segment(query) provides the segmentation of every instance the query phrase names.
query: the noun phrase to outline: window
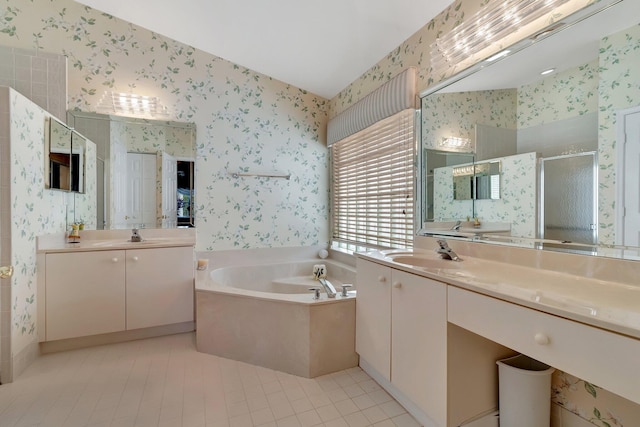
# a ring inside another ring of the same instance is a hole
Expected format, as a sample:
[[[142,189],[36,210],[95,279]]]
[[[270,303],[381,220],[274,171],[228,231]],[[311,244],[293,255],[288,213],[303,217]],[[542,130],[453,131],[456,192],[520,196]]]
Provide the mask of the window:
[[[415,110],[407,109],[337,142],[331,146],[332,186],[332,232],[334,241],[355,245],[397,248],[407,248],[412,246],[414,231],[414,155],[415,139],[414,132]]]

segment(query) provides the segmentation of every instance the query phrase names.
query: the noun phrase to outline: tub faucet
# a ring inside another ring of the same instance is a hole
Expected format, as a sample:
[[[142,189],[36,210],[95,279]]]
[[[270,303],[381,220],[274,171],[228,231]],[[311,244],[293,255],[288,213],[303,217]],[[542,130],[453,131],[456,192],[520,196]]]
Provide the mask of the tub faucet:
[[[449,247],[447,242],[445,241],[447,240],[438,240],[437,242],[439,246],[439,248],[435,251],[439,254],[440,254],[443,259],[447,259],[455,261],[461,261],[462,259]]]
[[[138,228],[133,228],[132,230],[132,234],[130,240],[132,242],[140,242],[142,241],[142,237],[139,235],[139,231]]]
[[[335,288],[329,281],[324,278],[319,278],[318,280],[323,287],[325,291],[327,294],[328,298],[335,298],[337,293],[336,289]]]
[[[337,293],[335,288],[326,278],[327,274],[325,264],[313,265],[313,275],[314,279],[320,282],[323,287],[329,298],[335,298]]]

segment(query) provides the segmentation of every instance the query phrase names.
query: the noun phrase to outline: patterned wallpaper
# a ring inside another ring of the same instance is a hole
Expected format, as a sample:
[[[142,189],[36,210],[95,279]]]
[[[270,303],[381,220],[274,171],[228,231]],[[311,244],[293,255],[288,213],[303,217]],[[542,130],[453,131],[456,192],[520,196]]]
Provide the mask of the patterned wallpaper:
[[[328,175],[325,139],[328,100],[322,98],[157,34],[81,5],[71,0],[4,0],[0,10],[0,44],[68,55],[69,107],[94,112],[105,90],[158,97],[172,112],[172,120],[196,122],[196,184],[197,204],[196,217],[198,250],[315,245],[328,242]],[[252,178],[233,179],[228,172],[278,172],[292,175],[292,180]]]
[[[530,127],[566,119],[598,111],[598,84],[599,80],[598,59],[590,62],[549,76],[532,84],[519,87],[517,93],[517,129]]]
[[[12,354],[16,355],[36,340],[36,237],[40,235],[64,232],[67,228],[67,217],[73,218],[73,210],[74,202],[76,212],[84,218],[89,225],[95,225],[95,212],[92,208],[95,204],[95,170],[88,169],[86,185],[88,190],[86,194],[78,195],[44,188],[44,167],[34,167],[34,165],[44,165],[44,123],[48,113],[14,90],[10,90],[11,174],[11,207],[12,263],[18,274],[13,274],[11,291],[12,311]],[[88,140],[86,160],[88,165],[95,164],[95,145]]]
[[[516,89],[511,89],[435,94],[422,98],[422,133],[423,147],[427,149],[443,149],[437,145],[443,138],[448,137],[469,138],[473,143],[475,138],[475,124],[481,124],[498,128],[516,129]]]
[[[599,104],[609,108],[600,108],[598,120],[599,130],[598,138],[599,144],[598,160],[599,164],[599,210],[598,214],[599,224],[599,239],[602,243],[609,244],[615,243],[615,230],[614,226],[616,190],[615,186],[616,138],[616,111],[640,105],[640,38],[640,24],[603,39],[600,44],[599,71],[600,75],[599,94]]]

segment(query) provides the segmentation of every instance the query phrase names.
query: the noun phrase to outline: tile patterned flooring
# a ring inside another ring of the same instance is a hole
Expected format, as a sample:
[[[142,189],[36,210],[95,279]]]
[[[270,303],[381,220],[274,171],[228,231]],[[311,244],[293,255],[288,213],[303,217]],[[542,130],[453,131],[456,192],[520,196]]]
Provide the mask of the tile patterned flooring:
[[[381,427],[417,427],[418,423],[359,367],[312,379],[307,379],[235,361],[197,352],[195,348],[195,334],[189,333],[164,337],[96,347],[42,356],[12,383],[0,386],[0,427],[106,426],[229,427],[275,426],[280,427],[304,426],[359,427],[373,425]]]

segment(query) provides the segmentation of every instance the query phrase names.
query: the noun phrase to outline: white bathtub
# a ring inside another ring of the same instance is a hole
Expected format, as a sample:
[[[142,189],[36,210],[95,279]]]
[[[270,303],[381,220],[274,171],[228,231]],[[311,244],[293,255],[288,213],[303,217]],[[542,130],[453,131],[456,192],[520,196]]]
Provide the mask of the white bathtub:
[[[196,282],[196,299],[197,347],[199,351],[241,361],[306,377],[313,377],[357,366],[359,358],[355,352],[355,291],[352,287],[348,297],[341,297],[340,292],[341,284],[355,284],[355,268],[330,260],[313,259],[294,262],[233,266],[214,269],[206,276],[200,275]],[[314,300],[310,287],[323,287],[311,277],[314,264],[326,264],[327,278],[336,288],[338,295],[330,300],[323,289],[319,300]]]

